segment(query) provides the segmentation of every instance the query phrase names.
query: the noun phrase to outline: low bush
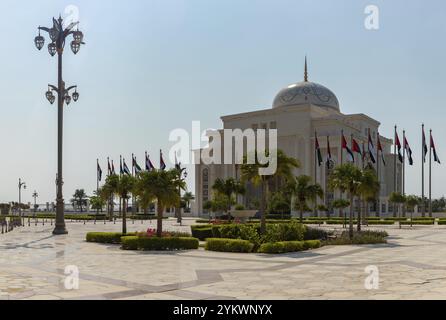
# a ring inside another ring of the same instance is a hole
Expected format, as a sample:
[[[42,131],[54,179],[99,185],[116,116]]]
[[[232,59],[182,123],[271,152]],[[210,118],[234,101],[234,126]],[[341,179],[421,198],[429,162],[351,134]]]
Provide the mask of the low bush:
[[[256,246],[260,243],[260,238],[257,225],[247,224],[232,224],[230,225],[223,225],[219,227],[219,238],[234,239],[248,240]]]
[[[305,227],[305,230],[303,239],[306,240],[324,240],[328,238],[328,232],[324,230],[315,228],[307,227]]]
[[[418,220],[426,221],[427,220],[434,220],[437,218],[431,217],[413,217],[412,219],[413,221]]]
[[[389,221],[405,221],[408,219],[405,217],[387,217],[385,218],[384,219],[384,220]]]
[[[271,242],[262,244],[257,252],[263,253],[267,253],[271,254],[276,253],[280,253],[295,252],[318,248],[321,247],[321,242],[318,240],[310,240],[306,241],[293,241]]]
[[[396,222],[392,220],[368,220],[367,223],[369,225],[392,225]]]
[[[332,245],[336,245],[369,244],[375,244],[388,243],[385,238],[389,235],[384,231],[368,231],[354,232],[353,239],[350,239],[349,236],[348,231],[344,231],[341,235],[335,239],[328,240],[325,244]]]
[[[125,250],[137,250],[138,248],[138,241],[139,237],[137,236],[123,236],[122,238],[121,236],[122,249]]]
[[[267,224],[266,228],[266,232],[263,238],[263,242],[269,242],[292,241],[302,241],[304,238],[305,229],[306,227],[296,221],[291,222],[286,224]]]
[[[266,217],[266,219],[271,220],[290,220],[291,218],[291,214],[267,214]]]
[[[210,220],[208,219],[198,219],[194,222],[201,224],[209,224]]]
[[[206,241],[205,249],[211,251],[228,252],[232,252],[247,253],[252,252],[253,248],[254,248],[254,244],[249,241],[245,240],[235,239],[213,238],[208,238]]]
[[[140,250],[154,251],[157,250],[181,250],[198,249],[199,245],[199,240],[195,238],[191,237],[161,237],[163,238],[155,237],[139,237],[137,243],[137,249]],[[132,245],[134,246],[133,240],[130,240]]]
[[[413,220],[411,224],[411,221],[401,221],[401,225],[411,225],[409,224],[416,225],[434,225],[435,220]]]
[[[192,225],[191,228],[192,236],[199,239],[199,240],[203,241],[207,238],[209,238],[213,237],[212,225]]]
[[[349,223],[349,219],[347,218],[346,220],[342,219],[333,220],[331,219],[326,221],[326,224],[332,225],[337,224],[344,224],[344,223],[348,225]],[[353,220],[353,224],[357,224],[357,220]]]
[[[437,224],[440,225],[446,225],[446,220],[441,219],[437,221]]]
[[[86,236],[86,241],[89,242],[103,243],[112,244],[117,244],[121,243],[121,237],[126,236],[134,236],[137,234],[135,233],[129,233],[125,234],[116,232],[88,232]]]

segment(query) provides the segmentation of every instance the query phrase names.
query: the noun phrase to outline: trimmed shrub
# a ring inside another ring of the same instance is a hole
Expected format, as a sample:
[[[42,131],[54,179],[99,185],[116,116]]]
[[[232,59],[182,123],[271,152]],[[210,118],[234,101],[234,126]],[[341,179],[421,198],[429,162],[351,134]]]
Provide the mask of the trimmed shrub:
[[[434,220],[437,218],[431,217],[413,217],[412,219],[413,221],[418,220],[426,221],[429,220]]]
[[[392,220],[368,220],[367,224],[370,225],[392,225],[396,222]]]
[[[412,225],[434,225],[435,220],[414,220],[412,221]],[[401,221],[401,225],[410,225],[411,223],[410,221]]]
[[[208,219],[199,219],[195,221],[196,223],[203,224],[209,224],[210,220]]]
[[[349,219],[347,218],[346,220],[342,219],[335,219],[337,220],[333,219],[333,220],[331,219],[326,221],[326,224],[332,225],[333,224],[342,224],[346,223],[348,226],[349,222]],[[353,224],[357,224],[357,220],[353,220]]]
[[[157,237],[139,237],[137,242],[137,246],[138,250],[149,250],[153,251],[158,250],[181,250],[198,249],[199,245],[198,239],[190,237],[165,237],[161,238]]]
[[[191,227],[192,237],[197,238],[202,241],[203,241],[207,238],[212,238],[213,236],[212,225],[192,225]]]
[[[438,220],[437,224],[440,225],[446,225],[446,220],[441,219],[439,220]]]
[[[291,214],[267,214],[266,217],[266,219],[273,220],[290,220],[291,218]]]
[[[281,242],[273,242],[265,243],[260,246],[259,251],[261,253],[279,253],[296,252],[305,250],[304,245],[304,241],[283,241]]]
[[[384,220],[389,221],[405,221],[408,219],[405,217],[386,217],[388,218],[384,218]]]
[[[305,229],[304,236],[303,240],[324,240],[328,238],[328,232],[324,230],[315,228],[307,227]]]
[[[312,249],[320,248],[322,245],[320,240],[308,240],[304,241],[304,248],[305,250]]]
[[[260,238],[257,229],[257,225],[247,224],[234,224],[230,225],[224,225],[219,227],[220,238],[248,240],[249,241],[256,245],[260,242]]]
[[[138,241],[139,237],[135,236],[123,236],[122,238],[121,236],[122,249],[125,250],[137,250],[138,248]]]
[[[348,231],[344,231],[341,236],[335,239],[329,240],[325,244],[332,245],[341,245],[364,244],[378,244],[387,243],[385,238],[389,235],[384,231],[363,231],[354,233],[353,239],[350,239],[349,236]]]
[[[125,234],[116,232],[88,232],[86,236],[86,241],[89,242],[103,243],[112,244],[117,244],[121,243],[121,237],[126,236],[134,236],[137,234],[135,233],[129,233]]]
[[[247,253],[252,252],[253,248],[254,248],[254,244],[246,240],[235,239],[213,238],[208,238],[206,241],[205,249],[211,251],[228,252],[232,252]]]
[[[304,235],[306,227],[296,221],[291,222],[286,224],[281,223],[277,224],[268,224],[266,227],[266,233],[264,236],[264,242],[269,242],[292,241],[301,241],[304,239]]]

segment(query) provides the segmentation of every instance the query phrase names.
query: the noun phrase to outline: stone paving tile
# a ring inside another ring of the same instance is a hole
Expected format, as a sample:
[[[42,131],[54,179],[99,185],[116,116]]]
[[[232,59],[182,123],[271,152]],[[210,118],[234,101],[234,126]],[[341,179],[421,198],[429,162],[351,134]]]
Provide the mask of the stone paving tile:
[[[115,224],[67,222],[69,235],[55,237],[51,235],[53,227],[49,224],[19,228],[10,233],[0,235],[0,299],[135,299],[239,299],[243,300],[262,299],[446,299],[446,226],[417,226],[412,229],[408,227],[386,226],[373,229],[387,230],[390,236],[388,245],[358,246],[328,246],[314,251],[279,255],[222,253],[197,250],[178,252],[135,252],[123,251],[117,246],[85,243],[85,234],[90,231],[119,231],[121,225]],[[66,290],[63,284],[65,277],[64,270],[70,264],[80,268],[79,290]],[[364,284],[367,274],[364,267],[375,265],[379,270],[379,290],[366,290]],[[181,227],[172,219],[164,221],[166,230],[190,231],[189,226],[195,222],[187,218]],[[128,231],[141,231],[155,226],[155,221],[128,223]]]

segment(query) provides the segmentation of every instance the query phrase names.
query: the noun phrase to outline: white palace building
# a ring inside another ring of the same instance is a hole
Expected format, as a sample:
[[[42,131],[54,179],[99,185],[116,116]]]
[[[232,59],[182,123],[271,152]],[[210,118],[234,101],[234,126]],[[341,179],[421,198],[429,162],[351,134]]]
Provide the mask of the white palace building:
[[[304,174],[312,177],[316,174],[316,181],[325,189],[325,199],[319,202],[328,205],[340,195],[327,189],[328,175],[333,166],[340,163],[342,151],[344,162],[347,157],[341,146],[341,133],[342,131],[350,147],[352,135],[362,148],[363,142],[367,147],[369,129],[376,150],[380,122],[363,113],[351,114],[345,114],[341,112],[339,101],[334,93],[326,87],[316,83],[308,81],[307,66],[305,61],[304,81],[287,86],[276,95],[271,108],[251,112],[229,115],[221,117],[223,124],[223,129],[277,129],[277,146],[289,156],[296,158],[300,161],[301,167],[295,170],[295,176]],[[240,178],[240,166],[233,164],[213,164],[207,165],[202,162],[195,165],[195,204],[194,213],[200,215],[208,213],[202,208],[206,201],[211,200],[213,195],[212,186],[217,178]],[[388,201],[388,196],[395,190],[394,181],[394,155],[391,151],[393,143],[392,139],[380,136],[385,166],[380,156],[378,169],[381,188],[379,201],[369,208],[371,216],[378,210],[383,215],[392,213],[393,206]],[[239,203],[243,203],[247,207],[259,195],[259,190],[249,185],[245,195],[239,197]],[[319,142],[324,162],[321,166],[315,163],[315,132],[317,132]],[[401,192],[401,165],[397,160],[397,183],[396,190]],[[328,135],[332,160],[332,165],[328,166],[324,163],[327,156],[327,137]],[[363,165],[360,155],[354,154],[358,159],[355,163],[359,166]],[[195,157],[200,156],[196,152],[210,151],[202,149],[195,151]],[[223,146],[223,133],[221,136]]]

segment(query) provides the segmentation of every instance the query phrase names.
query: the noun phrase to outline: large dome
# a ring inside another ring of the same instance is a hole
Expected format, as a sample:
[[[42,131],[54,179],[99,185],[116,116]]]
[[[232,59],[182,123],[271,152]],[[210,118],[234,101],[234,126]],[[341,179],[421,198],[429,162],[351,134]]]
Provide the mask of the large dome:
[[[273,103],[273,108],[288,107],[286,106],[306,105],[311,104],[323,107],[331,108],[340,111],[338,99],[332,91],[322,85],[312,82],[305,81],[293,84],[281,90],[277,95]]]

